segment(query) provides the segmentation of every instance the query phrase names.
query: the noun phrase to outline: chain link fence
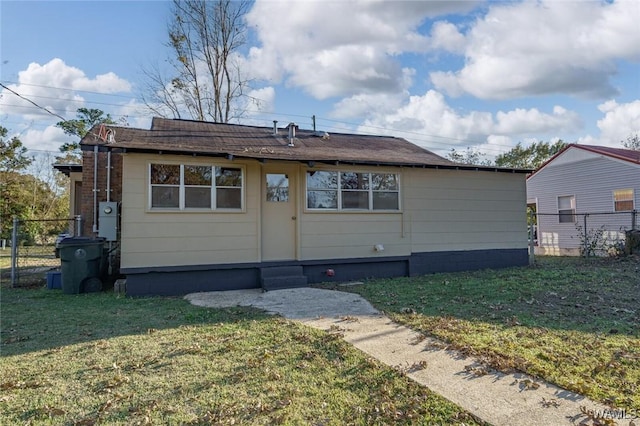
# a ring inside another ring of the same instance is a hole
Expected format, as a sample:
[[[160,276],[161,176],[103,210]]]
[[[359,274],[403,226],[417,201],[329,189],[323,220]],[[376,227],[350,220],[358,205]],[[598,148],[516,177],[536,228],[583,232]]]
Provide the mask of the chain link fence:
[[[552,213],[532,212],[530,219],[530,235],[534,239],[530,242],[535,248],[535,253],[542,255],[580,255],[585,257],[598,256],[613,256],[640,252],[639,241],[640,235],[638,210],[619,212],[601,212],[579,213],[570,212]]]
[[[60,260],[57,253],[56,244],[59,240],[67,236],[81,236],[81,220],[79,216],[74,218],[54,219],[32,219],[28,220],[14,219],[13,223],[12,238],[7,247],[7,242],[1,242],[0,251],[0,264],[2,268],[1,278],[3,283],[8,282],[14,287],[24,287],[42,284],[48,271],[60,268]]]

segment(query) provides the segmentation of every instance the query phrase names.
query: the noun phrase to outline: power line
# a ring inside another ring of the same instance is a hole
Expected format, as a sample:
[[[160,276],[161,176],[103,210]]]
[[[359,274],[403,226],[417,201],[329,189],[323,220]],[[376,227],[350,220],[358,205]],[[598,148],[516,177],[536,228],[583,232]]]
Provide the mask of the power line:
[[[389,128],[371,125],[366,125],[339,120],[335,120],[321,117],[315,117],[319,120],[336,123],[342,123],[356,127],[380,130],[390,133],[400,133],[422,137],[419,141],[442,145],[450,145],[445,142],[441,142],[428,139],[422,139],[425,137],[443,139],[466,143],[470,145],[486,144],[486,141],[473,140],[415,132],[393,128]],[[111,96],[132,99],[132,97],[123,95],[107,94],[98,92],[42,85],[16,82],[9,82],[9,83],[60,90],[76,92],[89,93],[106,96]],[[264,114],[280,116],[310,118],[310,117],[297,114],[288,114],[272,112],[261,112],[258,114]],[[122,104],[113,104],[104,102],[90,101],[90,104],[111,106],[122,107]],[[493,144],[493,146],[503,147],[510,150],[513,146],[500,144]],[[32,97],[47,99],[56,99],[58,98],[34,95]],[[331,127],[340,130],[353,131],[353,129],[333,126]],[[82,102],[77,100],[68,100],[68,102]],[[145,116],[130,116],[134,118],[147,117]],[[245,95],[255,100],[264,101],[259,99]],[[133,100],[138,100],[134,96]],[[265,118],[264,122],[269,122]],[[2,87],[7,87],[3,84]]]
[[[479,145],[487,143],[487,141],[482,141],[429,134],[418,132],[357,123],[320,117],[315,116],[317,121],[322,121],[350,125],[356,128],[366,128],[379,130],[391,135],[401,133],[409,136],[412,140],[426,144],[451,147],[451,143],[430,139],[433,138],[459,142],[470,145]],[[42,110],[51,115],[66,121],[68,120],[58,114],[51,111],[11,89],[1,82],[0,86],[33,105],[33,107],[29,106],[5,104],[7,106],[22,108],[36,108]],[[269,122],[269,119],[258,117],[267,115],[274,116],[297,117],[310,119],[311,117],[305,115],[285,113],[280,113],[273,111],[260,111],[250,120]],[[129,96],[108,94],[96,92],[42,85],[23,83],[15,83],[18,84],[60,90],[89,93],[106,96],[112,96],[133,99]],[[484,148],[484,150],[501,153],[504,151],[496,147],[502,147],[506,150],[514,148],[512,146],[501,144],[493,144]],[[84,101],[88,104],[103,105],[118,107],[126,106],[121,104],[113,104],[105,102],[89,101]],[[332,125],[328,130],[332,129],[353,132],[354,128],[348,128]],[[136,118],[149,118],[152,114],[148,115],[127,115],[127,117]],[[31,97],[46,99],[56,99],[58,98],[34,95]],[[71,99],[64,102],[79,102],[81,101]],[[132,98],[137,101],[135,97]]]
[[[396,135],[399,133],[410,135],[412,140],[423,143],[444,146],[449,148],[453,145],[447,142],[430,139],[424,137],[445,139],[462,142],[471,145],[483,144],[487,141],[476,141],[465,139],[434,135],[391,128],[359,124],[350,122],[328,119],[316,116],[316,121],[325,121],[350,125],[357,127],[361,127],[382,130],[391,135]],[[512,149],[512,146],[500,144],[493,144],[483,150],[500,153],[504,152],[498,147],[502,147],[506,150]],[[272,112],[264,112],[263,114],[279,116],[296,117],[311,118],[307,116],[296,114],[287,114]],[[355,132],[352,128],[337,126],[332,125],[325,130],[335,129],[336,131]],[[258,121],[268,122],[267,118],[263,119],[254,118]]]
[[[30,99],[27,98],[16,92],[0,82],[0,86],[17,96],[22,99],[32,104],[36,107],[48,113],[53,116],[57,117],[63,120],[63,121],[67,121],[67,119],[58,114],[51,111],[46,108],[39,105]]]
[[[18,105],[14,104],[5,103],[0,105],[15,108],[37,109],[41,109],[30,105]],[[151,115],[138,115],[124,114],[123,116],[127,118],[147,118],[153,116]],[[119,107],[121,107],[124,105],[110,104],[105,104],[108,105]],[[98,104],[99,103],[93,102],[87,102],[88,105]],[[48,127],[50,125],[46,124],[42,124],[42,126]]]
[[[130,98],[130,96],[107,93],[92,91],[78,89],[59,87],[52,86],[20,82],[12,81],[5,80],[4,83],[9,84],[25,85],[26,86],[37,87],[75,92],[86,93],[94,94],[104,96],[109,96],[126,98]]]
[[[116,106],[122,106],[122,104],[116,104],[103,102],[93,101],[88,101],[84,99],[61,99],[58,97],[47,96],[37,95],[30,95],[31,98],[48,99],[61,100],[65,102],[72,103],[76,103],[81,104],[86,102],[87,103],[95,104],[99,105]]]

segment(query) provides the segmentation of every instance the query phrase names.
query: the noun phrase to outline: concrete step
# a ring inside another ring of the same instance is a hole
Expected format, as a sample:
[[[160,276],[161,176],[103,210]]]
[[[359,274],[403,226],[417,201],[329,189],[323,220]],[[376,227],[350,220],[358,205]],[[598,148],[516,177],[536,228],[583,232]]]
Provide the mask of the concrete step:
[[[303,268],[300,266],[280,266],[276,267],[268,267],[260,269],[260,277],[261,285],[264,291],[281,289],[305,287],[308,285],[308,281],[307,277],[303,275]]]

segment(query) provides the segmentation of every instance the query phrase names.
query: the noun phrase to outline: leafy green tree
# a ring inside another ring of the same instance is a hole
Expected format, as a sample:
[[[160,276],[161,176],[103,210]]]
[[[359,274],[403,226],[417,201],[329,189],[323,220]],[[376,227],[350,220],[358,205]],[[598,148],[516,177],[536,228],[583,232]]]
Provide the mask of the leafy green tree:
[[[31,163],[34,160],[26,155],[27,149],[22,143],[19,138],[15,136],[8,140],[6,139],[8,134],[8,130],[0,125],[0,172],[18,171],[26,169]]]
[[[531,169],[535,169],[539,167],[546,161],[566,147],[568,145],[560,139],[555,143],[548,142],[536,142],[525,148],[520,141],[516,146],[506,153],[498,155],[495,160],[495,165],[499,167],[503,167]]]
[[[42,219],[63,218],[68,216],[68,191],[59,191],[51,184],[46,182],[41,178],[28,173],[35,159],[27,156],[27,150],[17,136],[7,140],[8,130],[0,125],[0,239],[11,239],[13,218],[28,219]],[[37,235],[46,236],[50,234],[59,232],[52,223],[42,222],[31,222],[22,231],[30,242],[37,242]],[[42,161],[43,165],[50,169],[50,161]]]
[[[105,114],[101,109],[90,109],[85,107],[77,109],[77,119],[61,121],[55,125],[62,129],[66,135],[77,137],[77,140],[63,144],[60,148],[61,152],[66,155],[58,159],[67,162],[80,162],[81,156],[79,146],[80,141],[89,131],[94,125],[101,124],[118,124],[113,119],[109,113]]]
[[[636,150],[640,150],[640,137],[636,134],[628,137],[626,141],[621,141],[622,145],[627,149]]]
[[[15,136],[7,140],[8,130],[0,125],[0,238],[9,240],[11,233],[13,217],[23,214],[24,206],[18,202],[22,189],[21,180],[22,176],[20,172],[25,170],[29,166],[33,160],[26,155],[27,149],[23,145],[19,138]]]
[[[446,157],[450,160],[456,163],[462,164],[475,165],[482,165],[486,166],[491,165],[491,161],[485,158],[486,154],[479,151],[471,147],[467,147],[465,151],[459,152],[455,148],[451,148],[451,150]]]

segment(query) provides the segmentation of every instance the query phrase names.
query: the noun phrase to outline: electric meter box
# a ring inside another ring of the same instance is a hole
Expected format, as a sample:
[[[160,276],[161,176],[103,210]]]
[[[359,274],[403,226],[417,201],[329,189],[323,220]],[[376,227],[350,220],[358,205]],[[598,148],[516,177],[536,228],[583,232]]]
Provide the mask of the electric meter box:
[[[107,241],[117,241],[118,221],[118,202],[99,202],[99,221],[98,236],[103,238]]]

